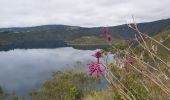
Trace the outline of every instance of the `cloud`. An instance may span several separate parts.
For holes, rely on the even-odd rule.
[[[94,26],[99,26],[114,25],[123,24],[127,22],[125,21],[131,19],[131,16],[134,15],[137,21],[137,22],[150,21],[162,19],[170,17],[170,12],[169,14],[170,9],[169,4],[170,4],[170,0],[163,0],[165,1],[157,0],[0,0],[0,27],[15,27],[32,26],[50,24],[64,24],[68,25],[85,26],[89,27]]]

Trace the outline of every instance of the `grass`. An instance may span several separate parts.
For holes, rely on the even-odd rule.
[[[113,90],[114,97],[117,98],[114,100],[119,100],[120,95],[122,99],[127,100],[146,100],[150,99],[155,100],[167,100],[170,96],[170,71],[169,62],[167,62],[167,58],[170,54],[169,43],[170,42],[168,37],[170,33],[169,30],[166,33],[167,37],[163,35],[165,35],[165,33],[160,35],[165,37],[163,41],[165,42],[161,42],[154,37],[154,38],[147,35],[139,31],[136,24],[128,26],[137,32],[136,38],[135,42],[139,43],[137,47],[132,47],[133,43],[129,44],[127,48],[122,49],[116,48],[118,47],[113,46],[114,51],[115,57],[114,55],[115,62],[113,62],[114,68],[110,67],[106,70],[105,77],[107,80],[109,84],[109,89]],[[163,55],[167,55],[168,56],[163,56]]]
[[[114,96],[112,92],[114,91],[108,90],[102,90],[100,91],[95,91],[92,93],[84,97],[82,100],[112,100]]]
[[[86,44],[93,45],[91,44],[100,45],[104,45],[102,44],[106,45],[107,43],[108,42],[104,39],[93,36],[85,36],[81,37],[72,41],[68,41],[68,44]]]

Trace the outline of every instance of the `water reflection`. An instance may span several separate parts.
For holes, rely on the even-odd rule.
[[[94,51],[88,50],[77,50],[70,47],[65,47],[67,48],[47,49],[27,49],[29,50],[18,49],[5,52],[0,52],[0,85],[9,93],[13,92],[11,91],[16,91],[17,95],[22,96],[27,96],[28,93],[33,90],[38,88],[39,84],[44,81],[50,78],[51,76],[52,71],[57,70],[62,70],[66,68],[69,68],[75,65],[75,62],[79,61],[80,62],[85,62],[90,60],[94,60],[93,58],[88,55],[90,55],[95,52]],[[65,66],[64,68],[62,67]],[[81,66],[76,66],[79,67]],[[75,68],[78,69],[80,68]]]

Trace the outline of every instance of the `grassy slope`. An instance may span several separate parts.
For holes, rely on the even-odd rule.
[[[170,27],[167,27],[165,30],[153,37],[155,38],[155,39],[161,42],[161,43],[169,48],[170,48]],[[166,58],[170,58],[170,52],[167,50],[163,49],[163,47],[162,46],[158,46],[158,53],[159,53],[161,57]]]
[[[97,44],[95,45],[100,44],[98,45],[103,44],[108,44],[108,43],[105,39],[96,37],[94,36],[85,36],[81,37],[72,41],[69,41],[68,44],[76,44],[74,45],[79,44],[81,44],[79,45],[84,44],[90,45]]]

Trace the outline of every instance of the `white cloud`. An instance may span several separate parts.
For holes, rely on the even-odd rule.
[[[14,27],[21,26],[19,27],[26,26],[32,26],[48,24],[64,24],[68,25],[89,26],[87,27],[94,26],[100,26],[113,25],[122,24],[126,23],[126,20],[130,19],[133,14],[138,22],[149,21],[157,20],[170,17],[170,12],[169,14],[170,9],[169,4],[170,4],[170,0],[163,0],[165,1],[159,0],[0,0],[0,27]]]

